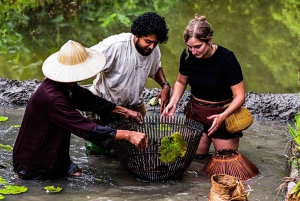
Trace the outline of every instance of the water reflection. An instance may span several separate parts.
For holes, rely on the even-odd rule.
[[[70,39],[77,41],[88,47],[94,45],[107,36],[118,33],[129,31],[130,19],[134,18],[139,14],[150,10],[155,11],[164,16],[170,29],[169,40],[167,44],[160,46],[162,53],[162,62],[165,73],[169,82],[173,85],[177,77],[180,54],[184,47],[182,36],[183,30],[195,13],[205,15],[214,28],[215,32],[213,41],[233,51],[236,55],[243,69],[246,91],[279,93],[293,93],[297,91],[297,76],[300,58],[300,51],[298,47],[300,34],[300,24],[299,15],[300,3],[293,0],[279,0],[275,2],[267,0],[253,1],[249,0],[239,1],[215,1],[211,0],[191,1],[165,0],[167,1],[156,1],[152,6],[146,2],[132,1],[122,4],[114,4],[109,1],[105,3],[92,3],[88,9],[84,10],[88,5],[82,6],[82,11],[78,10],[76,18],[70,14],[66,20],[59,16],[50,22],[42,24],[33,24],[31,29],[26,32],[20,41],[7,41],[7,38],[3,37],[4,42],[0,44],[0,77],[11,79],[23,80],[36,78],[42,80],[41,66],[46,57],[58,50],[60,46]],[[148,80],[146,87],[159,87],[154,81]],[[84,82],[84,84],[91,83],[92,79]],[[120,13],[114,14],[117,9]],[[18,44],[23,44],[19,48]]]
[[[88,156],[85,155],[84,144],[83,140],[73,135],[71,142],[71,149],[70,154],[72,158],[83,170],[83,177],[65,179],[52,181],[23,181],[13,177],[11,152],[5,152],[0,149],[0,164],[7,166],[7,169],[0,169],[0,175],[12,184],[17,185],[23,185],[29,188],[28,192],[18,195],[6,195],[5,200],[23,200],[27,201],[42,200],[48,201],[53,200],[61,201],[66,200],[78,201],[87,200],[159,200],[208,200],[208,195],[210,188],[210,179],[203,175],[202,170],[208,159],[201,161],[193,161],[190,166],[184,174],[182,178],[172,181],[159,183],[153,182],[140,182],[130,176],[119,164],[117,158],[103,158]],[[254,163],[260,169],[261,173],[258,177],[246,182],[251,187],[250,200],[273,200],[277,193],[276,189],[282,183],[281,179],[286,175],[286,159],[283,154],[287,154],[286,145],[290,139],[285,130],[285,124],[273,121],[255,121],[252,126],[245,131],[240,146],[240,152]],[[11,128],[11,125],[20,124],[23,117],[24,108],[20,107],[0,107],[0,115],[9,117],[8,121],[0,123],[0,144],[13,145],[19,128]],[[47,194],[42,187],[51,185],[58,186],[63,188],[62,192],[58,194]],[[284,194],[279,194],[276,200],[284,200]],[[247,185],[245,190],[249,190]],[[209,152],[212,154],[213,149]]]

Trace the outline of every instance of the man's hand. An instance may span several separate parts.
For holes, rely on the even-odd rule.
[[[139,132],[135,131],[123,130],[117,130],[116,137],[115,135],[115,140],[127,140],[131,143],[138,148],[142,150],[146,148],[148,148],[149,142],[148,138],[147,138],[146,134]]]
[[[148,147],[149,144],[147,136],[143,133],[138,132],[134,131],[131,131],[129,135],[129,139],[128,140],[138,148],[142,150]]]
[[[114,110],[113,109],[112,113],[120,115],[125,117],[126,119],[130,118],[134,118],[135,119],[140,123],[144,122],[143,121],[143,118],[140,112],[137,112],[126,108],[121,106],[116,106]]]
[[[161,91],[160,91],[156,97],[155,101],[156,103],[159,99],[160,98],[161,100],[160,113],[162,113],[169,102],[170,96],[170,87],[167,85],[165,85]]]

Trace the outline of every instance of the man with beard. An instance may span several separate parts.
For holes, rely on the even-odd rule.
[[[90,89],[93,93],[114,103],[139,112],[145,117],[146,111],[146,107],[142,98],[142,94],[148,77],[153,79],[163,88],[156,97],[156,102],[160,97],[161,101],[160,111],[162,112],[165,106],[168,104],[170,95],[170,86],[166,79],[162,69],[160,60],[161,56],[160,50],[158,44],[166,43],[168,39],[168,29],[164,18],[153,12],[148,12],[141,15],[134,20],[131,27],[131,33],[123,33],[116,35],[110,36],[91,48],[101,52],[105,57],[107,62],[104,68],[97,76]],[[110,118],[106,117],[100,117],[102,124],[104,125],[116,119],[110,115]],[[91,154],[90,150],[87,150],[87,155]]]

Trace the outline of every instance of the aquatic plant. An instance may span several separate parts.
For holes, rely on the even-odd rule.
[[[24,186],[10,185],[5,185],[4,188],[0,189],[0,194],[19,194],[27,191],[28,189],[28,188]]]
[[[47,193],[56,193],[61,192],[62,188],[60,187],[51,186],[47,186],[43,188],[45,189]]]
[[[7,184],[7,182],[4,178],[0,176],[0,184]]]
[[[0,122],[3,122],[8,120],[8,117],[2,116],[0,116]]]
[[[184,156],[186,153],[187,147],[187,143],[184,139],[179,132],[176,132],[171,135],[172,136],[167,136],[161,139],[161,145],[159,148],[159,154],[160,154],[159,158],[162,162],[166,163],[170,162],[173,163],[180,157],[184,157]]]
[[[0,200],[4,199],[5,197],[6,196],[0,195]]]
[[[11,125],[11,128],[20,128],[21,126],[21,124],[14,124],[16,125]]]
[[[13,149],[13,147],[9,145],[6,145],[0,144],[0,149],[1,149],[5,151],[12,151]]]

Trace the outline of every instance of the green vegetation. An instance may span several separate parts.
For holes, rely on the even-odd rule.
[[[0,122],[3,122],[8,120],[8,117],[0,116]]]
[[[287,129],[293,140],[293,141],[295,144],[292,156],[290,159],[288,155],[287,158],[289,158],[289,160],[290,164],[297,168],[297,169],[299,173],[299,168],[300,168],[299,164],[300,152],[300,115],[298,112],[295,116],[295,121],[293,125],[289,124],[287,125]]]
[[[19,194],[27,191],[28,189],[28,188],[24,186],[10,185],[5,185],[4,188],[0,189],[0,194]]]
[[[171,135],[172,136],[167,136],[161,139],[161,145],[159,148],[159,154],[160,154],[159,158],[162,162],[167,163],[173,163],[180,157],[184,157],[186,153],[187,147],[187,143],[184,139],[179,132],[176,132]]]
[[[9,145],[6,145],[0,144],[0,149],[2,149],[4,151],[12,151],[13,149],[13,147]]]
[[[61,192],[62,188],[61,187],[47,186],[43,188],[45,189],[47,193],[56,193]]]
[[[149,104],[152,106],[154,106],[158,104],[161,105],[161,100],[159,97],[158,101],[155,101],[156,97],[154,97],[150,99]]]

